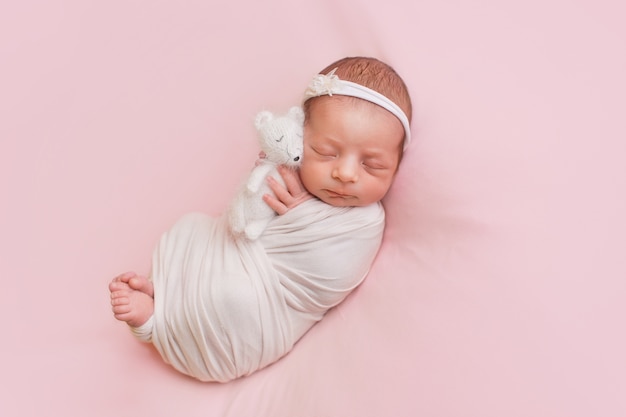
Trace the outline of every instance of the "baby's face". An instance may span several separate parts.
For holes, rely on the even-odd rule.
[[[309,110],[309,115],[304,131],[304,150],[300,176],[303,184],[309,192],[328,204],[335,206],[365,206],[381,200],[390,188],[399,163],[404,131],[401,123],[394,115],[381,107],[365,101],[355,103],[354,99],[336,95],[316,98]]]

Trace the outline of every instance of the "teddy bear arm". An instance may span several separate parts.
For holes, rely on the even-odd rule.
[[[273,166],[269,164],[264,164],[256,167],[250,174],[247,183],[247,187],[250,192],[254,193],[258,192],[261,186],[264,182],[266,177],[270,173],[273,168]]]

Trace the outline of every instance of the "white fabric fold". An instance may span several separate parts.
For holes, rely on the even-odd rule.
[[[225,382],[249,374],[274,362],[290,351],[296,341],[330,309],[340,303],[366,276],[381,243],[384,226],[384,211],[381,204],[355,208],[332,207],[318,200],[309,200],[282,216],[275,216],[259,240],[234,239],[228,228],[226,215],[215,219],[203,214],[186,215],[164,234],[154,252],[151,278],[154,284],[155,312],[149,322],[133,332],[143,340],[152,342],[165,361],[181,372],[203,381]]]

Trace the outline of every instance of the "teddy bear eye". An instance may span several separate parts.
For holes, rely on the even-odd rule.
[[[277,138],[276,142],[281,142],[283,140],[284,136],[285,135],[281,136],[278,140]]]

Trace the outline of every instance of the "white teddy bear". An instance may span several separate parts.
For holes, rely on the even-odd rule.
[[[284,181],[277,170],[277,165],[284,165],[295,168],[301,163],[303,148],[303,135],[304,113],[301,107],[295,106],[290,109],[286,115],[276,116],[267,111],[260,112],[255,119],[255,126],[258,132],[258,138],[261,149],[265,155],[250,174],[248,179],[232,203],[228,214],[231,230],[235,236],[245,235],[249,240],[255,240],[262,234],[269,222],[276,214],[262,199],[263,194],[273,194],[266,181],[267,176],[271,175],[280,183],[284,185]]]

